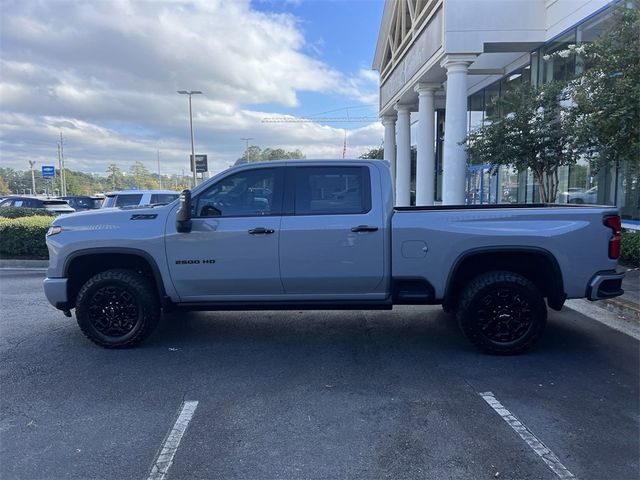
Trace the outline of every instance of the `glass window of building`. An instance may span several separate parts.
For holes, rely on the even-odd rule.
[[[610,28],[612,21],[612,17],[609,11],[606,11],[585,22],[577,27],[576,36],[576,44],[579,45],[593,42],[600,37]],[[576,74],[581,73],[585,67],[585,59],[579,55],[577,55],[576,62]]]
[[[484,119],[485,123],[490,123],[492,119],[499,116],[498,103],[497,103],[500,96],[500,81],[498,81],[485,88],[485,117]]]
[[[479,91],[469,97],[469,102],[468,106],[469,114],[469,123],[468,130],[471,131],[477,130],[478,128],[482,127],[484,119],[484,90]]]
[[[501,80],[500,93],[501,97],[503,97],[515,89],[522,85],[522,70],[519,70],[508,75]],[[503,104],[501,107],[501,116],[504,116],[511,112],[508,111],[504,111],[505,106]]]
[[[575,54],[568,49],[569,45],[575,45],[576,41],[576,31],[572,30],[546,46],[542,49],[543,57],[542,65],[543,71],[543,80],[545,83],[555,80],[569,80],[575,77]]]

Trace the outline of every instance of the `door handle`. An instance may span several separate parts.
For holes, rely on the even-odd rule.
[[[257,227],[252,229],[251,229],[247,232],[252,235],[261,234],[271,234],[275,232],[275,230],[262,227]]]
[[[378,227],[372,226],[362,225],[358,225],[360,226],[352,227],[351,230],[353,232],[373,232],[378,231]]]

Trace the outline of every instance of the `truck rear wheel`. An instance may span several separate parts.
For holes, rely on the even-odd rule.
[[[493,271],[481,275],[472,280],[463,292],[458,305],[457,318],[460,328],[468,339],[487,353],[506,355],[522,353],[529,348],[538,340],[546,325],[547,311],[544,299],[536,286],[526,278],[516,273],[505,271]]]
[[[126,348],[136,346],[152,333],[159,321],[160,309],[156,293],[146,278],[132,271],[123,269],[114,269],[99,273],[90,278],[81,288],[76,301],[76,316],[78,324],[85,336],[95,343],[106,348]]]

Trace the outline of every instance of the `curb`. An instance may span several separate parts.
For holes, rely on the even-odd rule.
[[[622,298],[612,298],[614,299],[609,299],[603,302],[600,306],[612,312],[624,317],[630,321],[640,322],[640,305]]]
[[[0,268],[5,269],[47,269],[49,264],[49,260],[39,260],[17,259],[0,259]]]
[[[565,306],[569,309],[573,310],[589,318],[625,334],[639,341],[640,341],[640,322],[634,317],[628,317],[620,315],[614,311],[610,311],[605,302],[599,301],[593,302],[583,299],[573,299],[565,301]]]

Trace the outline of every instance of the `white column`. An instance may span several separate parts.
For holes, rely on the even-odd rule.
[[[417,143],[416,186],[416,205],[425,206],[430,206],[434,204],[435,192],[435,103],[434,93],[441,85],[420,83],[414,88],[419,97],[418,118]]]
[[[392,183],[395,184],[396,156],[396,116],[384,115],[381,120],[384,127],[384,154],[383,158],[390,163]]]
[[[397,128],[397,147],[396,170],[396,206],[410,206],[410,183],[411,171],[410,150],[411,146],[410,131],[410,105],[396,105],[395,108],[398,113]]]
[[[447,71],[446,98],[446,105],[444,135],[443,164],[443,205],[459,205],[465,203],[466,153],[463,145],[460,145],[467,133],[467,75],[468,67],[476,57],[475,55],[463,55],[448,55],[441,64]]]

